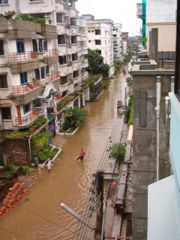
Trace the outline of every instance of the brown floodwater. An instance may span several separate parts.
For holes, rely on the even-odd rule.
[[[87,192],[92,180],[92,174],[96,171],[113,128],[114,123],[117,119],[116,106],[118,100],[123,98],[124,94],[124,88],[125,82],[122,74],[112,80],[110,87],[100,96],[98,100],[92,103],[88,103],[86,107],[89,115],[85,124],[74,136],[57,136],[53,142],[63,148],[63,155],[55,162],[51,173],[47,173],[47,169],[43,169],[41,173],[35,173],[39,180],[37,184],[33,186],[28,195],[17,204],[15,208],[10,210],[3,220],[0,221],[0,240],[65,240],[74,239],[77,222],[73,217],[60,208],[60,203],[64,202],[69,206],[76,210],[78,213],[82,213],[86,204],[87,198]],[[86,150],[85,160],[81,162],[75,160],[81,148],[85,146]]]

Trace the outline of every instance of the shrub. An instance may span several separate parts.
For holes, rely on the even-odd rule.
[[[14,174],[17,170],[19,168],[12,163],[10,163],[7,167],[5,173],[5,175],[9,177],[14,175]]]
[[[116,160],[118,165],[120,166],[120,165],[124,160],[126,149],[125,145],[120,143],[115,143],[117,144],[113,144],[110,156],[111,157]]]
[[[46,147],[45,147],[40,151],[38,153],[38,158],[42,161],[46,161],[50,158],[53,158],[55,156],[56,152],[52,150],[52,148],[48,146]]]
[[[46,145],[47,145],[49,137],[50,137],[50,134],[47,132],[43,131],[41,132],[32,138],[32,149],[35,150],[41,149]]]
[[[27,165],[26,165],[22,167],[22,174],[24,175],[28,175],[30,172],[30,167]]]

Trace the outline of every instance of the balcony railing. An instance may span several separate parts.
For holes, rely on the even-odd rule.
[[[20,126],[24,126],[28,125],[35,120],[40,116],[44,114],[44,107],[37,107],[39,108],[35,108],[32,110],[33,111],[29,113],[25,116],[21,118],[16,118],[17,125]]]
[[[12,63],[23,62],[37,59],[38,57],[38,53],[36,52],[31,51],[29,52],[19,53],[15,52],[13,53],[9,53],[9,62]]]
[[[46,82],[47,84],[53,81],[60,79],[60,72],[56,72],[49,74],[49,75],[46,80]]]
[[[25,85],[17,85],[12,87],[13,93],[15,95],[22,95],[27,93],[35,89],[40,87],[40,82],[39,80],[31,83],[29,83]]]
[[[45,58],[58,56],[58,49],[51,49],[53,50],[46,51],[44,52],[44,56]]]

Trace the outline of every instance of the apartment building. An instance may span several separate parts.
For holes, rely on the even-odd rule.
[[[43,115],[47,117],[47,111],[46,102],[50,101],[52,97],[52,93],[55,93],[56,99],[60,98],[60,91],[59,87],[60,83],[60,74],[58,64],[58,50],[56,47],[56,26],[45,25],[19,20],[11,20],[1,17],[0,32],[0,91],[1,95],[0,102],[0,122],[1,130],[8,130],[26,128],[35,120],[40,116]]]
[[[128,50],[128,45],[129,37],[129,33],[127,32],[122,32],[122,44],[123,56],[125,56],[127,54]]]
[[[13,49],[8,49],[9,52],[17,53],[19,58],[18,51],[23,52],[29,51],[29,56],[32,51],[37,52],[41,51],[47,59],[48,55],[55,55],[56,59],[49,61],[48,64],[55,65],[44,67],[45,74],[41,69],[39,74],[37,70],[35,71],[36,77],[31,77],[30,73],[21,73],[23,80],[19,83],[17,82],[18,86],[27,82],[29,83],[28,78],[42,79],[48,76],[52,73],[58,75],[59,86],[51,91],[55,92],[57,91],[60,96],[58,102],[62,98],[73,93],[81,88],[81,79],[85,80],[88,76],[87,70],[88,64],[86,57],[87,51],[87,40],[85,37],[85,27],[83,21],[79,21],[78,17],[78,13],[75,7],[75,0],[53,0],[55,1],[47,0],[44,1],[38,0],[20,1],[8,0],[6,1],[0,1],[0,12],[3,13],[9,11],[14,11],[25,14],[30,15],[35,18],[44,18],[46,21],[45,29],[49,30],[49,38],[53,36],[53,43],[47,41],[51,40],[44,40],[39,29],[34,29],[34,33],[30,39],[21,39],[19,35],[14,36],[14,41],[18,41],[17,50],[14,43]],[[60,108],[56,107],[57,97],[52,97],[51,101],[46,99],[47,112],[50,114],[56,113],[57,117],[52,118],[58,130],[57,122],[61,119],[60,111]],[[71,106],[80,106],[80,100],[76,100],[77,103],[72,102]],[[31,41],[33,46],[28,46],[28,43],[24,43],[26,46],[21,43],[21,40],[26,41],[31,45]],[[47,45],[49,47],[52,51],[47,53]],[[27,60],[25,56],[20,62]],[[3,65],[5,59],[1,59]],[[18,21],[18,26],[22,24]],[[20,88],[28,89],[24,86]],[[82,101],[84,106],[84,96]],[[29,104],[27,107],[29,113]],[[16,24],[12,27],[16,28]],[[78,26],[81,22],[81,27]],[[16,91],[19,91],[19,86]],[[22,59],[22,53],[20,57]],[[38,61],[39,59],[39,53],[38,55]],[[13,62],[16,62],[15,58]],[[49,89],[46,94],[50,91]]]
[[[104,63],[109,65],[110,67],[109,76],[112,76],[114,73],[114,61],[113,42],[113,21],[109,19],[94,19],[94,16],[90,15],[86,14],[88,15],[82,15],[83,18],[87,20],[87,30],[88,44],[88,48],[93,49],[91,50],[96,50],[102,55],[104,59]]]
[[[122,60],[123,51],[122,40],[122,24],[118,23],[115,23],[113,26],[113,44],[114,50],[113,48],[114,52],[114,61],[117,61]]]

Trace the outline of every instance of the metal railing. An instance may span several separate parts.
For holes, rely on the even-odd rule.
[[[51,50],[45,51],[44,53],[44,57],[48,58],[49,57],[53,57],[58,56],[58,49],[53,49]]]
[[[10,63],[14,63],[28,61],[33,60],[38,58],[38,54],[37,52],[29,51],[30,52],[19,53],[15,52],[9,53],[9,54],[8,58]]]
[[[37,107],[39,108],[35,108],[29,113],[27,115],[20,118],[16,118],[17,125],[20,126],[25,126],[29,124],[39,117],[40,116],[44,114],[44,107]]]
[[[25,85],[20,85],[12,86],[13,94],[16,95],[22,95],[27,93],[35,89],[40,87],[40,82],[38,79],[37,81],[29,83]]]

